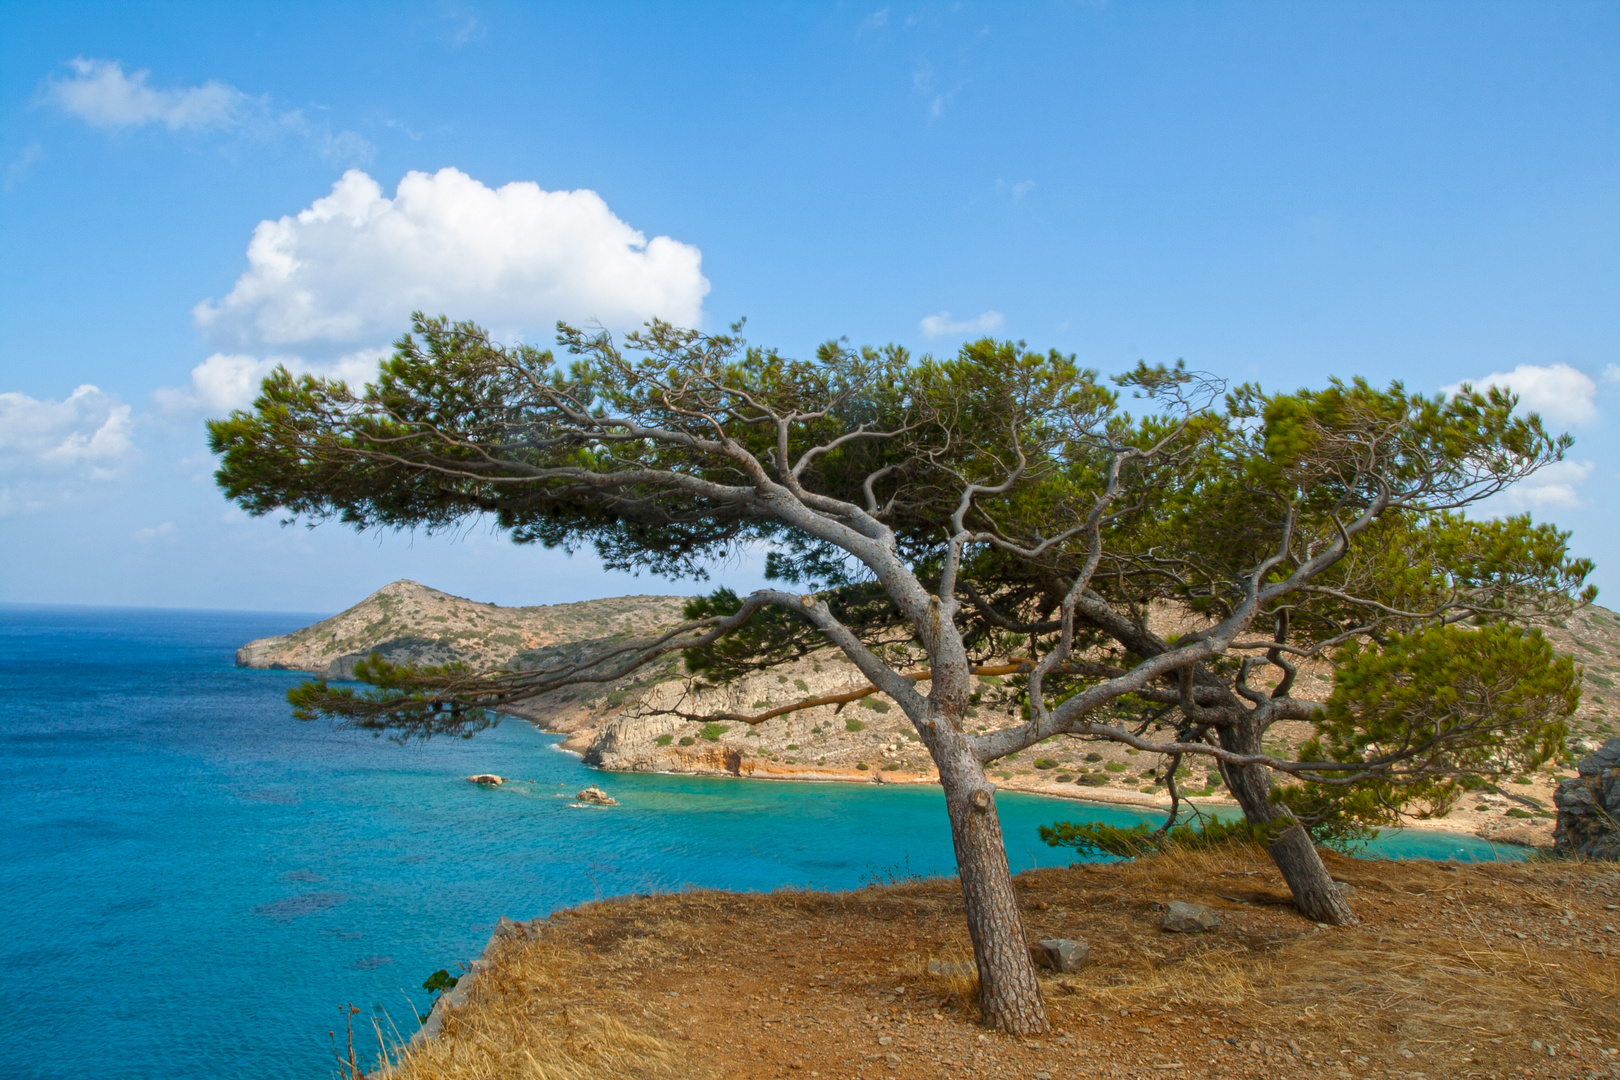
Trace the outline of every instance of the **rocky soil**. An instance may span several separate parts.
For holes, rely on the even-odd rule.
[[[1041,983],[1054,1029],[1048,1037],[1016,1040],[985,1030],[977,1015],[959,890],[953,880],[907,882],[844,893],[688,893],[601,901],[507,928],[433,1027],[438,1037],[420,1042],[386,1075],[396,1080],[522,1077],[930,1078],[1136,1078],[1156,1076],[1274,1080],[1279,1077],[1386,1078],[1620,1077],[1620,875],[1611,864],[1371,862],[1326,855],[1333,874],[1354,886],[1359,927],[1324,929],[1298,916],[1263,850],[1236,847],[1028,872],[1016,878],[1028,937],[1085,939],[1091,962],[1074,974],[1043,973]],[[1207,905],[1220,915],[1220,927],[1198,934],[1164,932],[1163,909],[1176,899]]]
[[[845,705],[803,710],[756,725],[685,718],[727,713],[752,715],[808,698],[858,688],[865,682],[843,656],[831,650],[720,687],[687,678],[677,658],[618,683],[562,690],[516,706],[510,712],[566,737],[563,746],[607,770],[739,775],[764,779],[928,783],[936,778],[926,753],[897,706],[880,694]],[[335,679],[352,676],[354,663],[375,651],[396,662],[430,663],[463,662],[474,668],[536,663],[651,634],[680,620],[681,597],[635,596],[560,605],[508,608],[461,599],[406,580],[387,586],[347,611],[290,635],[253,641],[238,651],[238,665],[302,670]],[[1577,759],[1617,732],[1620,667],[1620,615],[1594,606],[1546,632],[1555,645],[1584,664],[1586,689],[1572,727],[1569,757],[1558,765],[1466,800],[1444,817],[1424,824],[1512,844],[1541,847],[1552,844],[1557,782],[1574,775]],[[1005,789],[1148,806],[1168,806],[1162,758],[1110,744],[1060,737],[995,764],[992,777]],[[1017,723],[1021,708],[1001,678],[978,678],[970,721],[982,731]],[[1201,801],[1225,804],[1206,764],[1184,761],[1177,787]],[[1306,698],[1324,698],[1332,683],[1326,663],[1304,668],[1295,691]],[[1272,730],[1273,749],[1284,752],[1311,732],[1308,724],[1283,724]]]

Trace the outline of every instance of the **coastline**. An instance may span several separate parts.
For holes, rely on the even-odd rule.
[[[773,763],[748,763],[743,768],[729,768],[719,765],[681,769],[615,769],[586,761],[586,752],[568,744],[575,733],[551,728],[540,720],[510,713],[546,735],[561,736],[551,749],[580,758],[588,768],[610,775],[646,772],[654,775],[727,777],[744,780],[839,784],[938,785],[937,775],[907,770],[874,769],[866,772],[844,769],[782,767]],[[1481,816],[1453,811],[1455,817],[1412,819],[1383,831],[1411,830],[1467,836],[1520,849],[1551,849],[1552,825],[1542,828],[1521,824],[1495,829],[1484,828]],[[1088,787],[1083,790],[1049,781],[1045,783],[1019,783],[1016,776],[1012,781],[991,779],[998,791],[1041,796],[1076,803],[1167,813],[1170,803],[1169,796],[1103,787]],[[1231,798],[1198,796],[1181,798],[1184,804],[1210,811],[1236,811],[1239,805]]]

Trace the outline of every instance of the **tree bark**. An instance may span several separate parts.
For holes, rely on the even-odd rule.
[[[1271,775],[1264,765],[1230,766],[1222,763],[1221,770],[1224,779],[1251,824],[1266,826],[1285,818],[1293,823],[1271,842],[1268,850],[1294,897],[1295,906],[1307,917],[1317,922],[1337,926],[1356,925],[1358,920],[1338,889],[1304,826],[1298,823],[1287,809],[1270,801]],[[1219,730],[1222,748],[1243,754],[1261,753],[1262,739],[1257,726],[1245,717],[1237,725]]]
[[[968,925],[980,978],[980,1003],[987,1025],[1018,1036],[1046,1033],[1050,1028],[1012,882],[991,783],[959,731],[944,733],[944,740],[959,745],[941,748],[936,758],[947,803]]]

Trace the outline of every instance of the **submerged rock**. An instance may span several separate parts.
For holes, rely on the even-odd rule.
[[[1610,739],[1591,755],[1581,760],[1577,768],[1578,776],[1561,781],[1554,798],[1558,814],[1553,846],[1557,853],[1604,861],[1620,861],[1620,737]]]
[[[1168,904],[1161,927],[1166,931],[1184,933],[1196,933],[1217,929],[1222,923],[1216,912],[1206,906],[1177,901],[1172,901]]]
[[[577,794],[576,799],[583,804],[606,806],[617,806],[618,802],[599,787],[593,785],[588,787]]]

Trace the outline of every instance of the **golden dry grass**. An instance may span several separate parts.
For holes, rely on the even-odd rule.
[[[1277,1077],[1321,1070],[1327,1076],[1619,1076],[1620,990],[1620,920],[1620,875],[1613,866],[1560,863],[1473,865],[1329,860],[1335,875],[1356,885],[1359,928],[1321,929],[1295,914],[1265,853],[1238,848],[1173,854],[1131,863],[1033,871],[1018,878],[1029,936],[1079,936],[1091,942],[1093,964],[1073,975],[1042,977],[1055,1032],[1048,1038],[1018,1041],[985,1031],[973,1011],[974,979],[957,971],[929,974],[929,960],[960,962],[969,955],[955,883],[934,881],[838,893],[690,893],[593,903],[536,924],[533,937],[503,941],[438,1040],[398,1055],[386,1075],[404,1080],[516,1077],[771,1077],[1102,1076]],[[1208,904],[1220,911],[1225,925],[1205,936],[1164,934],[1154,905],[1173,898]]]

